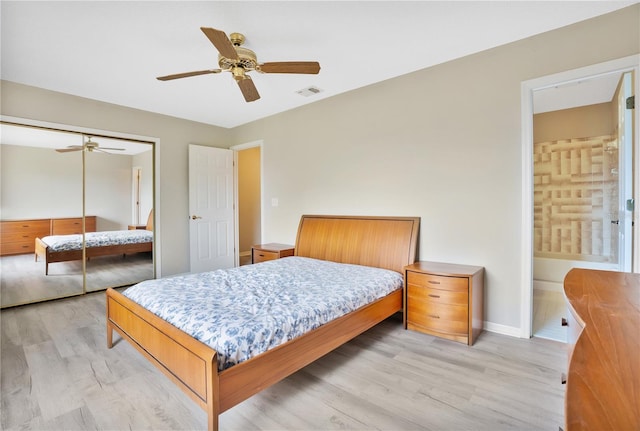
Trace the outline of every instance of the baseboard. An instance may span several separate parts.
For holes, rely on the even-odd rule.
[[[563,283],[559,282],[555,282],[542,280],[533,280],[533,290],[542,290],[559,292],[563,292]]]
[[[491,332],[514,337],[518,338],[522,338],[521,336],[521,332],[520,328],[503,325],[485,321],[484,324],[484,330]]]

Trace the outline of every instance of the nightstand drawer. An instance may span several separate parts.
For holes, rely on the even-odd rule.
[[[460,291],[453,291],[449,290],[433,289],[419,285],[408,284],[407,289],[407,295],[410,301],[429,301],[444,304],[459,305],[468,306],[468,290]]]
[[[293,245],[274,243],[269,243],[252,246],[252,263],[258,263],[282,258],[286,257],[293,256],[295,250]]]
[[[468,331],[468,307],[465,305],[452,305],[440,304],[429,301],[422,301],[410,300],[407,305],[408,319],[409,323],[434,331],[452,334],[466,335]]]
[[[435,275],[408,271],[407,274],[407,283],[409,284],[425,286],[437,289],[468,292],[468,278]]]
[[[260,250],[254,250],[253,257],[253,263],[257,263],[272,260],[278,259],[280,255],[278,252],[272,252]]]

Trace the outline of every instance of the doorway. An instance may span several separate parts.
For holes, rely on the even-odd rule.
[[[255,141],[230,148],[235,151],[236,169],[236,197],[237,219],[236,224],[238,228],[236,236],[237,240],[236,249],[239,250],[238,257],[238,265],[251,264],[251,249],[253,245],[262,243],[262,160],[263,141]]]
[[[541,78],[523,83],[523,296],[522,321],[523,337],[537,336],[565,341],[566,333],[559,323],[565,312],[562,285],[564,277],[571,267],[581,267],[631,272],[638,257],[633,252],[634,234],[632,230],[633,214],[633,172],[638,164],[632,148],[637,148],[637,137],[632,126],[637,123],[637,110],[626,109],[626,101],[637,82],[638,55],[628,58]]]

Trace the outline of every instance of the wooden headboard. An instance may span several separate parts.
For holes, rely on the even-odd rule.
[[[295,255],[331,261],[377,267],[393,270],[402,273],[404,266],[415,262],[420,219],[416,217],[391,217],[303,215],[299,225],[295,248]]]
[[[153,231],[153,226],[154,218],[153,209],[151,209],[147,219],[146,230]]]

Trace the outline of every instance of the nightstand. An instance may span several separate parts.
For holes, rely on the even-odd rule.
[[[273,243],[256,245],[252,246],[252,263],[257,263],[277,259],[294,255],[294,246],[292,245]]]
[[[146,230],[147,225],[128,225],[128,230]]]
[[[484,267],[420,261],[405,267],[404,312],[404,328],[472,345],[483,328]]]

